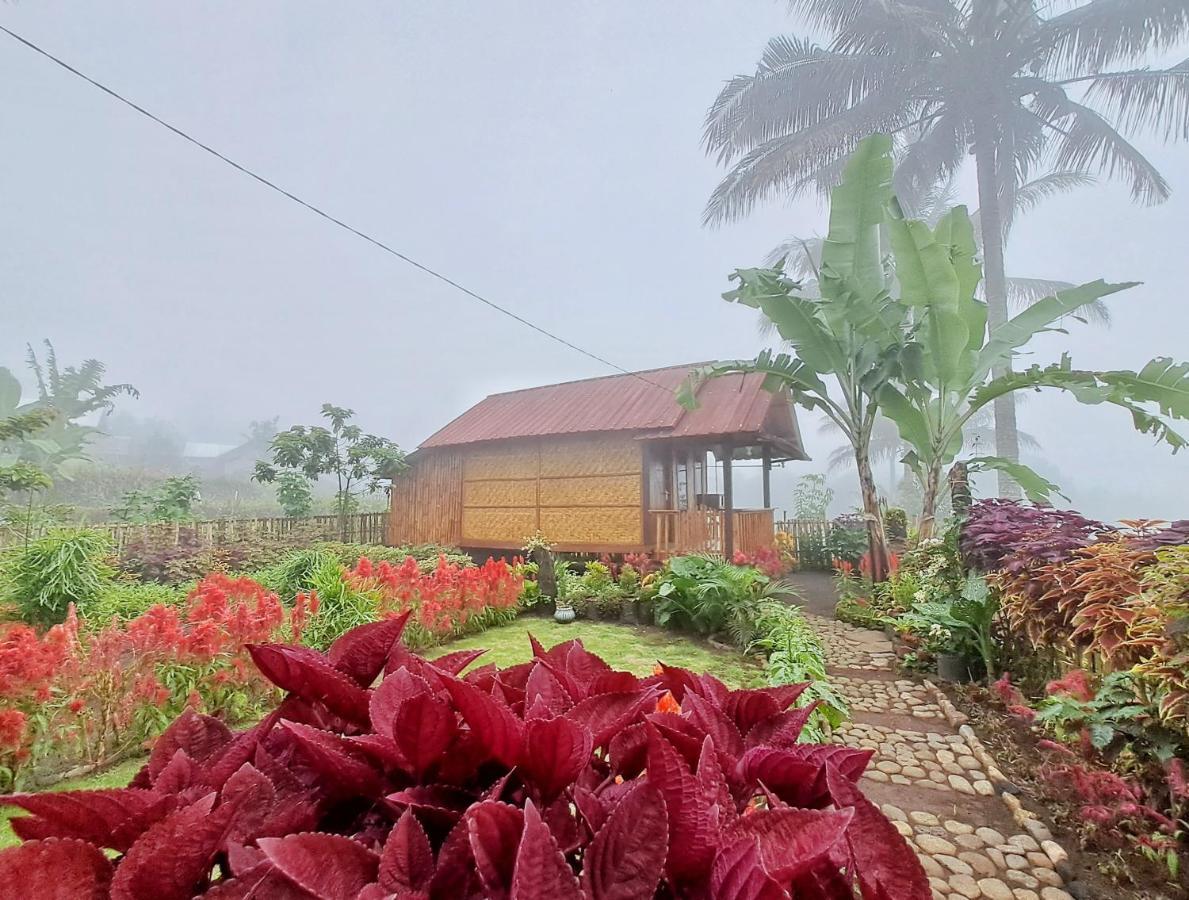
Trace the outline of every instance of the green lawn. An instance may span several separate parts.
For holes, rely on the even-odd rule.
[[[102,772],[79,778],[59,782],[47,790],[58,791],[120,787],[126,786],[144,764],[145,760],[144,756],[137,756]],[[0,848],[17,843],[17,838],[9,826],[9,820],[14,815],[21,815],[21,811],[13,807],[0,808]]]
[[[650,675],[657,661],[715,675],[732,687],[754,687],[763,683],[763,669],[759,664],[736,652],[718,650],[700,641],[662,630],[582,620],[562,625],[548,619],[526,616],[511,624],[451,643],[426,655],[437,655],[462,649],[487,648],[487,652],[475,662],[474,666],[492,663],[504,667],[531,659],[530,632],[547,648],[574,638],[580,638],[587,649],[599,655],[615,669],[626,670],[638,675]]]
[[[602,657],[615,669],[626,670],[642,676],[650,674],[657,661],[715,675],[732,687],[751,687],[763,684],[763,669],[759,664],[735,652],[718,650],[700,641],[657,629],[584,621],[562,625],[548,619],[527,616],[511,624],[451,643],[428,654],[433,656],[462,649],[484,648],[488,650],[474,665],[493,663],[503,667],[531,659],[530,632],[547,648],[571,638],[581,638],[586,648]],[[101,773],[56,784],[50,790],[92,789],[125,786],[144,763],[143,756],[127,761]],[[3,807],[0,811],[0,848],[17,842],[8,824],[9,818],[20,810]]]

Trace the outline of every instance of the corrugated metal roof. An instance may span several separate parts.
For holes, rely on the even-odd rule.
[[[517,438],[616,431],[637,431],[660,437],[694,437],[762,433],[772,404],[789,402],[762,389],[763,375],[728,376],[705,383],[698,390],[699,408],[686,412],[676,401],[675,392],[697,363],[624,375],[614,375],[491,395],[421,443],[421,449]]]

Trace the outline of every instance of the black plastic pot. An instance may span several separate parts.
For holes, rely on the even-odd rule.
[[[972,680],[972,675],[969,664],[966,658],[960,654],[938,653],[936,657],[937,675],[942,680],[959,683],[964,683]]]

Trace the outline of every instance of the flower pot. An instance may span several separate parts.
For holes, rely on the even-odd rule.
[[[555,607],[554,616],[555,621],[562,623],[572,622],[576,616],[575,611],[571,606],[560,606]]]
[[[937,653],[936,658],[937,674],[940,679],[948,681],[961,683],[971,681],[971,676],[969,666],[965,657],[959,654],[945,653]]]
[[[641,599],[636,602],[636,618],[638,623],[644,625],[652,625],[654,621],[654,601]]]
[[[637,612],[636,603],[629,599],[624,601],[621,605],[619,619],[621,623],[628,624],[635,624],[637,621]]]

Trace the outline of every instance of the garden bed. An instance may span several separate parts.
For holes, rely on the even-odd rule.
[[[1081,837],[1086,822],[1076,801],[1056,798],[1037,777],[1037,760],[1045,754],[1037,744],[1042,738],[1027,725],[992,708],[990,694],[978,685],[949,685],[944,688],[955,706],[966,715],[1007,778],[1021,790],[1020,803],[1048,823],[1057,840],[1069,853],[1071,889],[1078,897],[1120,900],[1184,900],[1189,897],[1189,888],[1170,882],[1167,868],[1152,862],[1135,849],[1106,849],[1082,848]]]

